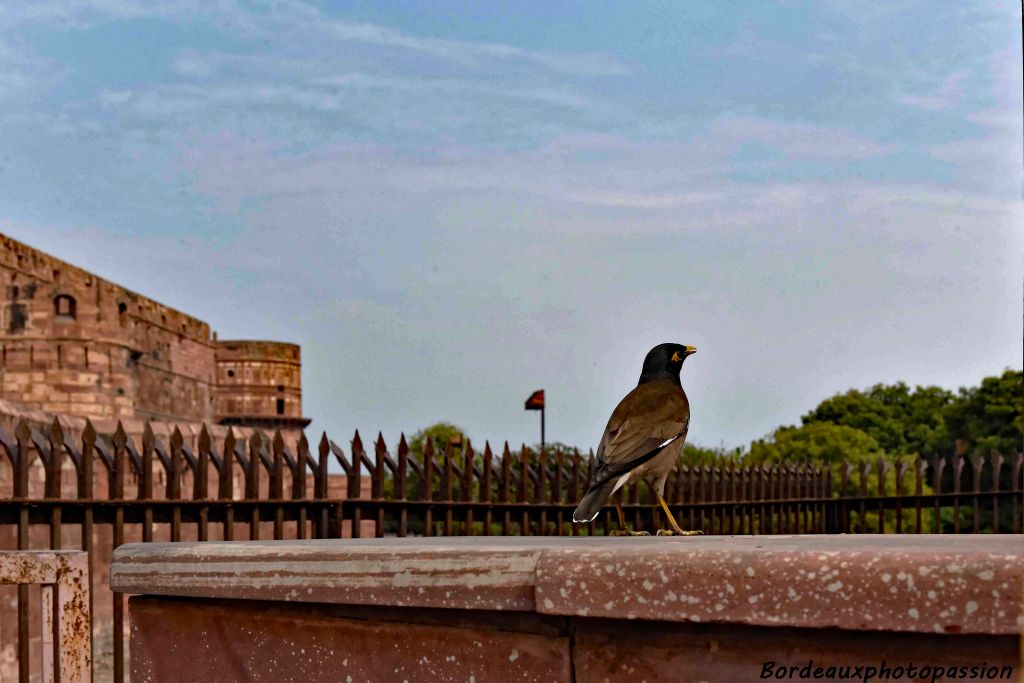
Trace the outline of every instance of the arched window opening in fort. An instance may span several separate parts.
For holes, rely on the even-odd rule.
[[[71,295],[61,294],[54,298],[55,314],[58,319],[76,319],[76,301]]]
[[[284,390],[284,385],[277,385],[277,391],[279,392],[283,392]]]
[[[228,371],[227,369],[227,376],[232,378],[235,377],[235,372],[233,369],[229,369]]]
[[[285,411],[285,399],[279,398],[276,402],[276,411],[278,415],[284,415]]]

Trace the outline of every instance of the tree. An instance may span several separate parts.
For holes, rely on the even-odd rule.
[[[881,449],[888,453],[902,455],[924,455],[939,451],[950,451],[953,445],[946,427],[944,411],[954,400],[953,393],[938,387],[916,387],[913,391],[903,382],[893,385],[877,384],[865,391],[851,390],[822,401],[816,408],[802,417],[803,424],[828,423],[854,428],[872,437]]]
[[[976,450],[986,454],[997,452],[1007,455],[1020,451],[1024,437],[1022,425],[1022,406],[1024,402],[1024,372],[1006,369],[1002,375],[984,378],[979,387],[961,388],[956,398],[947,408],[944,415],[948,430],[952,437],[963,440],[969,452]]]
[[[425,443],[428,439],[432,441],[436,453],[443,453],[446,445],[454,439],[460,442],[464,434],[464,430],[454,424],[446,422],[439,422],[416,431],[408,440],[410,455],[416,458],[418,464],[423,464],[423,451]]]

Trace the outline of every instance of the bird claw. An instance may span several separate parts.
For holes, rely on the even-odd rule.
[[[703,535],[702,530],[682,531],[677,531],[669,529],[661,529],[657,531],[657,536],[694,536]]]
[[[645,531],[618,530],[617,530],[615,530],[610,532],[609,536],[650,536],[649,532]]]

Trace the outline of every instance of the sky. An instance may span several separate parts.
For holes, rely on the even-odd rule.
[[[210,323],[222,338],[264,338],[302,344],[304,413],[341,444],[356,430],[393,440],[440,420],[455,422],[476,442],[537,442],[539,416],[522,408],[533,389],[547,391],[547,439],[586,448],[596,445],[612,408],[635,385],[646,350],[667,340],[699,347],[681,374],[692,410],[689,441],[709,446],[739,447],[790,423],[834,393],[894,381],[957,388],[1021,364],[1024,263],[1021,18],[1018,2],[541,2],[401,2],[44,0],[0,3],[0,231]]]

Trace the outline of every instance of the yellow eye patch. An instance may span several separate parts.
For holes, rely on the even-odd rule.
[[[674,352],[674,353],[670,360],[673,362],[678,362],[682,360],[678,352]]]

